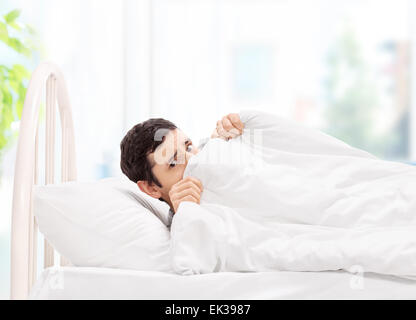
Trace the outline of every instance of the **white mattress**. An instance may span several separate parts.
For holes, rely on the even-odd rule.
[[[416,281],[372,274],[360,276],[340,271],[334,272],[272,272],[250,273],[218,273],[201,275],[185,276],[166,273],[100,268],[63,267],[65,268],[51,268],[44,270],[32,289],[30,299],[178,299],[213,299],[217,300],[226,299],[374,299],[416,299]]]

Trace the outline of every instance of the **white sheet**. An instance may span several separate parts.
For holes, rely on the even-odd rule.
[[[416,276],[416,168],[405,164],[380,160],[364,151],[352,147],[319,131],[307,128],[272,115],[253,111],[244,111],[239,114],[246,127],[242,136],[228,142],[218,139],[211,139],[199,154],[191,158],[185,172],[185,176],[193,176],[201,180],[204,186],[200,205],[187,202],[181,204],[171,226],[171,245],[174,271],[185,275],[225,271],[268,271],[273,270],[300,271],[348,270],[357,266],[366,272],[404,276]]]
[[[44,271],[32,290],[30,298],[35,299],[178,299],[280,299],[414,299],[416,295],[416,281],[402,279],[386,276],[352,274],[343,272],[274,272],[252,273],[219,273],[189,276],[182,276],[168,273],[100,268],[84,268],[67,267],[63,268],[51,268]]]

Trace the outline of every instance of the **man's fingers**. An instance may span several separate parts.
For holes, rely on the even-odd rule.
[[[217,130],[218,136],[222,139],[226,140],[225,131],[222,125],[221,120],[219,121],[217,121]]]
[[[212,139],[216,138],[220,138],[219,133],[218,135],[217,129],[215,129],[212,134],[211,137]]]
[[[222,135],[219,131],[219,122],[221,121],[217,121],[216,129],[215,130],[211,137],[212,138],[219,138],[225,140],[227,140],[227,138]]]
[[[233,138],[233,134],[226,131],[223,126],[222,123],[222,121],[218,121],[217,124],[217,131],[220,136],[227,139],[232,138]]]
[[[201,182],[197,179],[193,177],[187,177],[175,184],[172,188],[175,192],[178,191],[180,191],[187,188],[192,186],[193,185],[202,192],[203,190],[203,186]]]
[[[230,120],[226,117],[225,116],[222,120],[222,124],[224,129],[231,135],[231,138],[234,138],[241,134],[240,130],[234,126],[233,125]]]
[[[191,196],[195,198],[198,204],[200,201],[201,196],[199,192],[194,189],[190,188],[189,188],[175,194],[171,200],[174,201],[183,201],[187,196]]]
[[[191,202],[198,203],[198,200],[196,199],[191,195],[188,195],[184,197],[181,202],[185,202],[186,201]]]
[[[201,182],[197,179],[193,177],[187,177],[174,185],[169,192],[169,196],[172,203],[173,209],[176,213],[178,207],[182,201],[189,201],[194,202],[198,204],[200,203],[201,195],[202,190],[203,192],[203,187]]]
[[[242,123],[238,114],[230,114],[222,118],[222,120],[217,122],[217,127],[216,132],[217,130],[218,135],[228,140],[236,137],[242,134],[244,126],[244,124]]]
[[[227,115],[228,120],[231,122],[234,127],[238,129],[242,134],[243,128],[244,130],[244,125],[241,120],[239,115],[235,113],[234,113]]]
[[[227,131],[229,131],[234,128],[233,124],[231,122],[227,117],[223,117],[222,120],[222,124],[223,128]]]
[[[212,134],[210,138],[219,138],[223,139],[227,141],[234,138],[238,137],[242,134],[244,129],[244,125],[241,120],[239,114],[235,113],[231,113],[224,117],[219,121],[217,121],[216,128]]]
[[[198,186],[202,193],[203,189],[204,191],[204,185],[203,187],[201,180],[200,182],[197,178],[191,177],[187,177],[184,179],[191,181],[192,181]]]
[[[192,189],[196,191],[194,192],[201,193],[202,191],[199,186],[198,186],[194,183],[190,181],[187,182],[178,186],[174,189],[173,188],[173,193],[176,194],[177,194],[185,190],[187,190]]]
[[[183,180],[188,181],[192,181],[194,183],[200,188],[201,192],[203,191],[203,186],[201,182],[201,181],[196,178],[190,176],[188,177],[187,177]]]

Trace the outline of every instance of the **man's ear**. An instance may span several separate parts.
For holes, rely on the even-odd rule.
[[[150,184],[146,181],[138,181],[137,184],[140,190],[150,196],[157,199],[161,198],[162,194],[159,188],[154,184]]]

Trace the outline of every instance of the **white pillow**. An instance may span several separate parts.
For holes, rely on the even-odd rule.
[[[75,266],[120,268],[142,270],[171,271],[169,256],[170,232],[167,225],[168,221],[169,209],[168,205],[141,192],[136,185],[125,177],[103,179],[96,182],[69,182],[44,186],[34,186],[34,213],[40,230],[57,251],[71,262]]]

